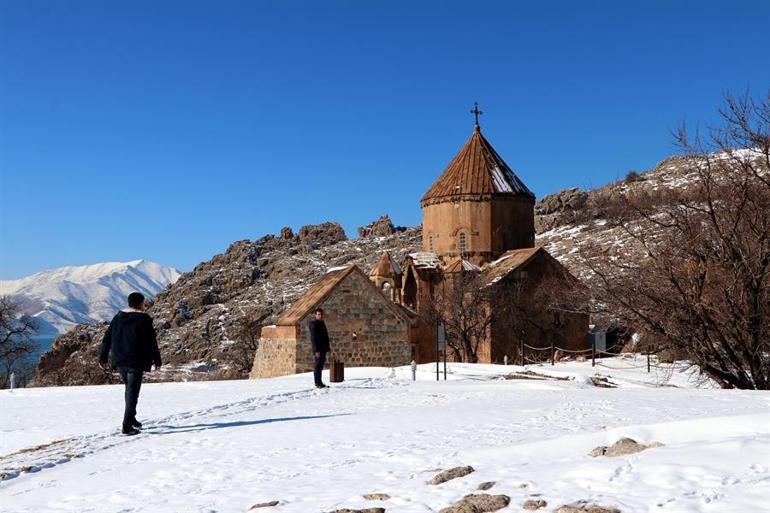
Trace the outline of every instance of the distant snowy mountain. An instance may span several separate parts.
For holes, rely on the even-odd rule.
[[[126,307],[126,298],[129,293],[137,291],[149,298],[154,296],[179,278],[180,274],[176,269],[143,260],[135,260],[127,262],[114,262],[46,270],[18,280],[0,280],[0,295],[11,295],[19,300],[25,313],[35,316],[39,320],[41,333],[62,333],[76,324],[97,322],[111,319],[118,310]]]

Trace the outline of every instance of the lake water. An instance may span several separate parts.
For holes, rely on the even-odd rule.
[[[58,335],[54,334],[53,335],[49,334],[50,335],[42,335],[36,336],[31,338],[36,347],[35,351],[32,356],[36,361],[39,357],[39,356],[50,348],[53,342]]]

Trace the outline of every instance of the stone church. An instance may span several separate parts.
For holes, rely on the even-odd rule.
[[[423,251],[411,254],[398,263],[387,253],[383,254],[367,275],[355,266],[331,271],[316,283],[271,326],[263,327],[251,377],[260,378],[309,371],[312,365],[307,323],[315,307],[323,307],[332,340],[333,355],[350,366],[405,366],[413,359],[419,363],[435,361],[435,323],[427,319],[427,309],[457,277],[471,272],[483,287],[500,287],[517,279],[526,284],[519,301],[531,301],[535,290],[541,284],[567,288],[582,286],[565,268],[543,248],[535,247],[534,209],[535,196],[505,162],[482,134],[477,121],[470,137],[421,199]],[[530,345],[543,346],[553,343],[568,350],[588,348],[588,317],[582,314],[549,312],[535,307],[529,314],[536,329],[521,330],[504,316],[496,316],[478,350],[478,362],[497,363],[518,353],[519,343],[523,340]],[[488,308],[499,308],[505,305],[489,304]]]

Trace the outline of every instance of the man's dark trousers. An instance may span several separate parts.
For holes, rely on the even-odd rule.
[[[143,374],[143,370],[125,367],[120,367],[118,370],[125,384],[125,408],[122,428],[125,431],[131,430],[133,424],[136,420],[136,408],[142,382]]]
[[[325,364],[326,358],[326,351],[321,351],[317,357],[314,353],[314,379],[316,385],[322,385],[322,372]]]

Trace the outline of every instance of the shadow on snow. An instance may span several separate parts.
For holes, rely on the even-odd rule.
[[[213,429],[232,428],[265,424],[269,424],[277,422],[283,422],[307,420],[319,419],[344,416],[353,415],[350,413],[345,413],[341,414],[336,414],[309,416],[305,416],[273,418],[249,421],[241,421],[210,423],[203,423],[188,425],[177,426],[169,425],[162,425],[149,426],[141,432],[151,434],[169,434],[191,432],[208,430]]]

